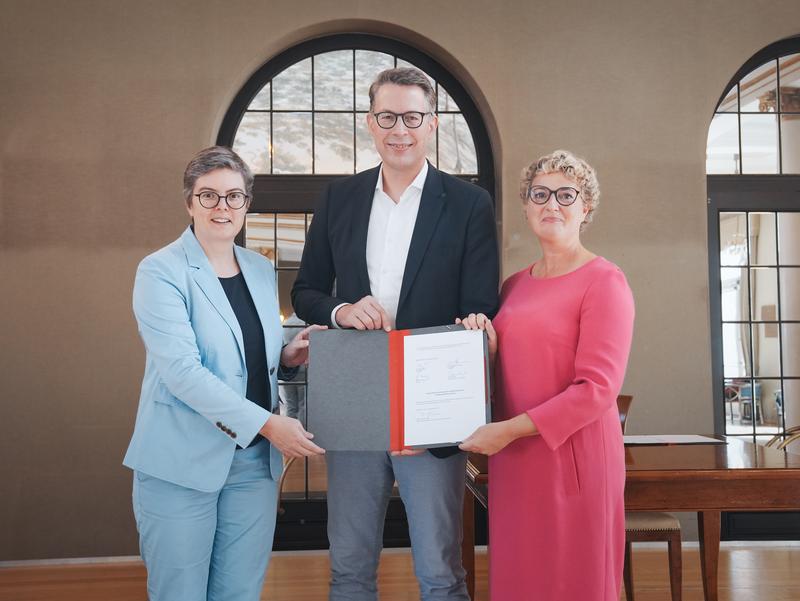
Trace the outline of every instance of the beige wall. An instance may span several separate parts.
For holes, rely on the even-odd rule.
[[[0,264],[2,332],[0,395],[0,559],[133,554],[137,549],[130,503],[130,473],[119,465],[133,422],[144,358],[129,306],[135,264],[147,253],[177,237],[186,221],[179,196],[182,167],[195,150],[212,142],[227,105],[248,76],[264,61],[293,43],[320,33],[353,30],[390,33],[425,48],[460,75],[479,99],[493,132],[501,190],[504,273],[508,275],[531,261],[535,249],[520,219],[515,183],[523,162],[556,147],[567,147],[589,158],[599,170],[604,195],[596,221],[585,237],[589,247],[623,266],[637,299],[637,328],[625,391],[636,396],[630,429],[635,432],[711,432],[704,142],[711,113],[726,81],[755,50],[800,30],[800,5],[794,0],[765,2],[676,0],[671,2],[547,0],[488,3],[480,0],[452,2],[452,12],[423,0],[395,3],[342,0],[335,2],[291,0],[210,2],[52,1],[28,2],[3,0],[0,6]]]

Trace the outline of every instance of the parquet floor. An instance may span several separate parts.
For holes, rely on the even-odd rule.
[[[103,562],[8,566],[0,567],[0,601],[145,601],[145,570],[139,561],[115,561]],[[727,545],[723,543],[720,559],[720,601],[800,601],[800,543],[741,544]],[[261,601],[327,601],[328,560],[324,552],[303,552],[299,553],[277,553],[273,556]],[[666,601],[670,600],[666,551],[649,546],[636,549],[634,555],[634,581],[637,601]],[[383,555],[379,577],[381,601],[415,601],[419,599],[413,574],[410,555],[406,550],[388,550]],[[703,597],[697,547],[686,545],[684,549],[684,601],[701,601]],[[478,582],[476,601],[488,601],[486,552],[479,552],[476,557]]]

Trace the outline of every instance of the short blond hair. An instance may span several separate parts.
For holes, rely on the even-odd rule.
[[[520,196],[524,204],[528,199],[528,192],[533,179],[538,175],[554,173],[561,173],[566,177],[576,183],[580,190],[580,197],[588,211],[581,225],[581,232],[592,221],[594,212],[599,204],[600,190],[595,170],[583,159],[566,150],[556,150],[551,153],[541,157],[523,169],[520,184]]]

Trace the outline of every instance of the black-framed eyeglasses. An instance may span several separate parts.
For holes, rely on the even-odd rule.
[[[205,190],[193,196],[198,197],[200,205],[205,208],[212,209],[216,207],[223,198],[227,204],[230,209],[237,210],[242,208],[247,202],[250,197],[242,192],[232,192],[226,195],[221,195],[213,191]]]
[[[428,112],[410,111],[400,114],[388,111],[384,111],[376,113],[372,113],[378,126],[383,129],[390,129],[394,127],[397,121],[398,117],[401,117],[404,124],[407,128],[412,129],[418,128],[422,125],[425,116],[432,113]]]
[[[580,191],[572,187],[561,187],[556,190],[552,190],[545,186],[530,186],[528,189],[528,197],[534,204],[543,205],[547,203],[552,195],[554,195],[558,204],[565,207],[573,204],[576,200]]]

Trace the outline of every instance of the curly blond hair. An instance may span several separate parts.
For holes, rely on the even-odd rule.
[[[556,150],[551,153],[541,157],[522,170],[522,176],[520,182],[520,196],[524,204],[528,199],[528,191],[533,180],[537,175],[555,173],[559,172],[574,182],[578,186],[583,205],[589,209],[581,225],[581,232],[592,221],[595,210],[599,204],[600,190],[595,170],[583,159],[566,150]]]

